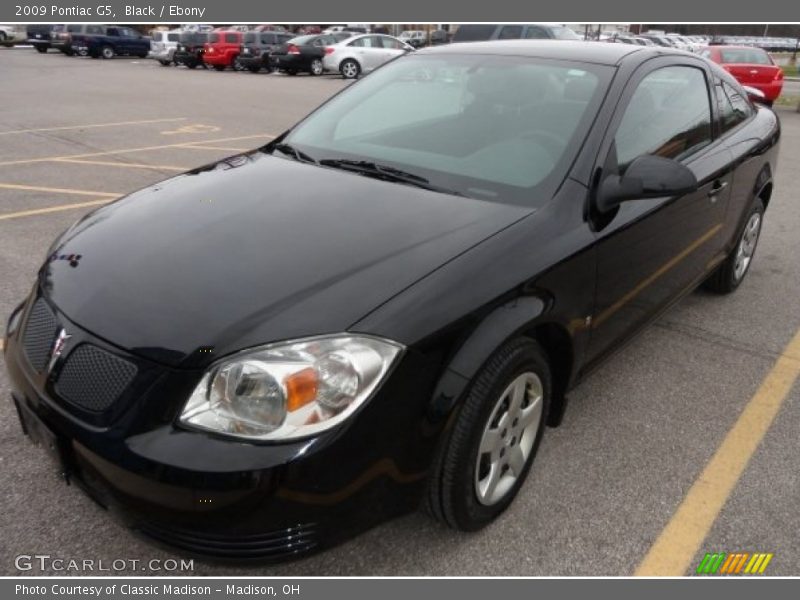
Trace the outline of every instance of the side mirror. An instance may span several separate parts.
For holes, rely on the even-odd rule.
[[[744,89],[749,99],[753,102],[762,104],[766,104],[767,102],[765,94],[760,90],[756,88],[749,86],[743,86],[743,90]]]
[[[597,209],[603,213],[610,211],[624,201],[686,194],[697,189],[698,183],[693,172],[681,163],[672,159],[651,155],[644,155],[632,160],[623,176],[609,175],[601,182],[597,191],[596,200]]]

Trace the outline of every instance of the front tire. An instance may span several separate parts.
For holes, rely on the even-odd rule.
[[[737,239],[737,243],[731,252],[708,279],[704,283],[704,287],[719,294],[727,294],[736,290],[744,279],[750,267],[755,253],[763,222],[764,208],[763,202],[757,198],[753,204]]]
[[[106,45],[101,48],[100,52],[100,56],[104,59],[110,59],[114,58],[115,54],[114,49],[110,46]]]
[[[469,531],[480,529],[498,517],[512,502],[527,476],[542,437],[550,404],[552,386],[550,369],[544,352],[535,341],[525,338],[517,338],[502,346],[486,362],[470,386],[457,416],[439,450],[428,482],[427,509],[432,516],[455,529]]]
[[[352,59],[345,59],[340,65],[340,72],[344,79],[356,79],[359,75],[361,71],[361,68],[358,62]]]
[[[318,59],[313,59],[310,65],[310,71],[309,71],[312,76],[319,76],[323,74],[324,69],[323,65],[322,60]]]

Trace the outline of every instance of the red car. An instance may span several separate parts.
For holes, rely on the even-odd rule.
[[[204,47],[203,62],[217,70],[222,71],[229,67],[236,67],[236,59],[238,58],[244,38],[244,33],[239,31],[216,31],[209,34],[208,41]]]
[[[759,90],[764,93],[766,101],[770,104],[781,95],[783,84],[784,76],[780,67],[775,64],[767,52],[759,48],[739,46],[709,46],[701,51],[701,55],[719,64],[732,75],[742,84]]]

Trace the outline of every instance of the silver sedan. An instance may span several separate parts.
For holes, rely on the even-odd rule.
[[[396,57],[407,52],[414,50],[413,47],[394,37],[382,34],[363,34],[346,39],[336,44],[327,47],[323,62],[324,70],[330,72],[340,72],[345,79],[356,79],[360,74],[368,72]]]

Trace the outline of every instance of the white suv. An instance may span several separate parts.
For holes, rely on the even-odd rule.
[[[175,53],[179,43],[181,30],[174,30],[166,31],[160,30],[151,32],[150,52],[147,57],[158,61],[163,66],[168,66],[173,63]]]

